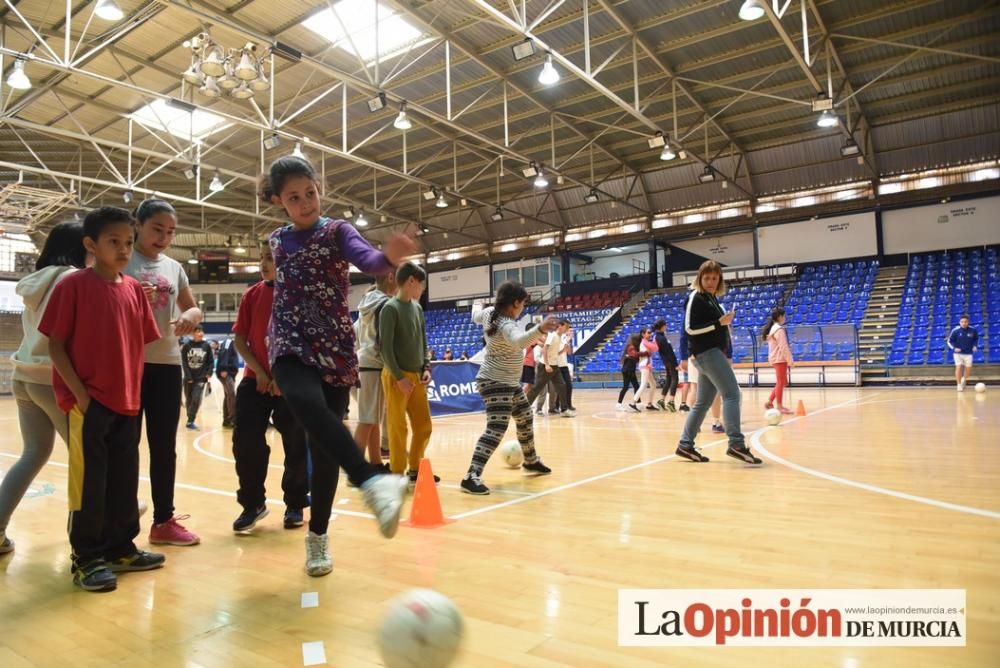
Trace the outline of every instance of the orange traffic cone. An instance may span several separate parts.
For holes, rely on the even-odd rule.
[[[804,405],[803,401],[799,400],[797,405],[796,416],[803,417],[807,415]]]
[[[429,459],[423,458],[420,463],[413,499],[410,519],[401,523],[407,526],[421,528],[434,528],[452,522],[444,517]]]

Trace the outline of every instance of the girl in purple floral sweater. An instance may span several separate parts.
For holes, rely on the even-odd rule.
[[[261,196],[265,202],[284,209],[292,223],[275,231],[269,238],[276,269],[273,310],[268,332],[269,356],[274,379],[295,418],[308,433],[313,465],[311,483],[311,514],[306,542],[306,572],[314,577],[330,573],[333,564],[329,554],[327,528],[341,468],[364,493],[364,501],[375,514],[383,536],[392,537],[396,532],[407,482],[403,476],[385,475],[365,460],[344,423],[350,389],[357,381],[355,338],[348,307],[349,267],[351,263],[370,275],[383,275],[416,250],[412,239],[399,233],[386,239],[383,252],[374,248],[346,221],[320,217],[319,185],[313,167],[304,159],[288,156],[276,160],[261,180]]]

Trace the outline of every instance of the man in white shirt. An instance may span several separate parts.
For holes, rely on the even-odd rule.
[[[533,403],[538,396],[544,391],[547,383],[551,382],[555,391],[559,406],[568,407],[567,388],[559,368],[559,356],[564,347],[562,337],[570,327],[568,321],[562,320],[558,328],[549,334],[542,349],[542,364],[538,367],[535,384],[527,396],[529,404]],[[567,409],[560,412],[563,417],[575,417],[575,410]],[[550,401],[550,412],[555,406]]]

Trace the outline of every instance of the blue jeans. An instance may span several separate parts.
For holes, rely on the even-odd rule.
[[[680,441],[682,447],[694,447],[694,439],[717,394],[721,392],[723,420],[730,447],[745,448],[745,440],[740,428],[741,422],[740,415],[741,393],[735,374],[729,361],[721,349],[714,348],[699,354],[688,362],[695,364],[700,374],[698,382],[696,400],[687,417]]]

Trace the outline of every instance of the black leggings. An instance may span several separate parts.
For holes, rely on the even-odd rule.
[[[321,535],[327,532],[332,507],[339,478],[339,469],[343,468],[351,481],[359,487],[379,472],[366,460],[343,421],[349,401],[349,388],[345,386],[334,386],[324,382],[317,368],[307,365],[295,356],[282,356],[272,365],[272,374],[293,416],[305,430],[309,440],[312,467],[310,486],[312,498],[309,528],[313,533]]]
[[[679,381],[679,377],[677,368],[665,363],[665,369],[666,375],[662,390],[661,396],[665,396],[669,395],[672,399],[676,394]]]
[[[635,369],[622,369],[623,382],[623,386],[619,394],[618,403],[621,404],[626,396],[630,384],[633,388],[633,403],[637,399],[640,385],[636,375]]]
[[[146,423],[146,435],[150,454],[149,473],[153,506],[153,523],[158,524],[168,521],[174,514],[174,490],[176,474],[176,436],[181,409],[182,375],[181,365],[145,363],[141,391],[140,432],[143,418]]]

